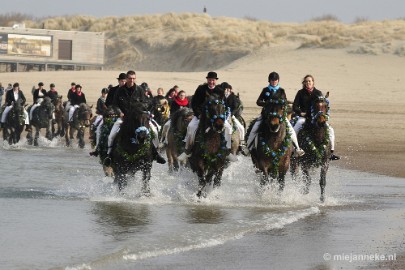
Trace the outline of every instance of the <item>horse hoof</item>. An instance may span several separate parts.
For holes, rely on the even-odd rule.
[[[325,197],[326,196],[322,195],[320,197],[320,202],[324,203],[325,201]]]

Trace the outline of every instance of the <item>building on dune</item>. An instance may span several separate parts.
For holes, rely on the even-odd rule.
[[[12,27],[0,27],[0,72],[37,71],[70,70],[74,70],[103,69],[104,63],[105,45],[104,32],[63,31],[59,30],[37,29],[26,28],[22,25],[17,24]]]

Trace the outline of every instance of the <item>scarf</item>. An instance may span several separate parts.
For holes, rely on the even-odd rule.
[[[186,98],[185,97],[182,101],[179,97],[175,97],[174,100],[178,105],[184,107],[188,105],[188,99]]]
[[[82,94],[81,90],[80,92],[76,92],[77,95],[79,96],[83,95]]]
[[[309,94],[311,94],[314,88],[314,87],[310,88],[305,88]]]
[[[269,83],[268,89],[271,90],[269,91],[274,93],[277,92],[280,87],[278,83],[276,86],[271,86]]]

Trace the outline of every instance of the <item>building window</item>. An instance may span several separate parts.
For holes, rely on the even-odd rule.
[[[72,40],[59,40],[59,47],[58,60],[72,60]]]

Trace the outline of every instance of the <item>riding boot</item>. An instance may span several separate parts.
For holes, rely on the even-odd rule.
[[[96,150],[89,153],[90,156],[95,156],[96,158],[99,154],[100,153]]]
[[[112,148],[110,147],[108,147],[107,156],[104,160],[103,163],[103,165],[107,167],[111,166],[112,161],[112,157],[111,152]]]
[[[329,159],[332,160],[340,160],[340,156],[335,155],[333,152],[333,149],[331,152],[331,155]]]
[[[153,159],[157,161],[157,163],[164,164],[166,163],[166,160],[160,155],[155,146],[152,146],[152,149]]]
[[[29,124],[24,125],[26,126],[25,131],[29,132],[30,130],[31,132],[31,128]]]

